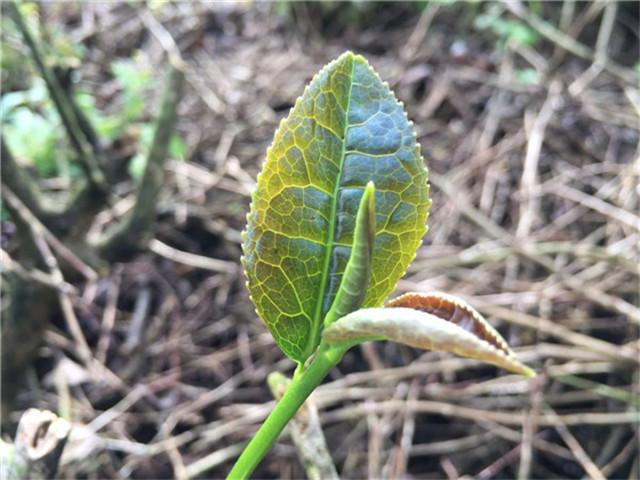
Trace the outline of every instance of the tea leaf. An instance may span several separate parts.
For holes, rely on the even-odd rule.
[[[323,332],[323,338],[331,344],[350,347],[369,340],[388,340],[427,350],[449,352],[465,357],[480,360],[529,377],[535,376],[535,372],[518,360],[506,342],[480,314],[462,300],[448,295],[436,294],[423,295],[419,294],[408,294],[394,306],[382,308],[362,309],[345,316],[335,322]]]
[[[465,301],[455,296],[439,292],[415,293],[409,292],[387,302],[385,306],[389,308],[405,307],[426,312],[455,324],[461,328],[490,343],[503,352],[509,353],[509,346],[499,333],[485,320],[483,316]]]
[[[323,321],[338,291],[352,249],[356,213],[365,187],[369,181],[375,182],[376,232],[369,283],[363,304],[367,307],[379,306],[393,289],[413,258],[423,236],[429,207],[427,176],[411,124],[391,91],[362,57],[347,52],[321,70],[314,78],[276,132],[253,197],[243,244],[243,262],[248,280],[248,288],[259,314],[286,355],[299,362],[304,362],[314,351],[319,343]]]
[[[325,328],[339,318],[359,308],[365,297],[370,278],[371,264],[375,239],[375,185],[370,181],[366,187],[361,199],[359,208],[356,217],[356,222],[354,234],[354,240],[350,257],[343,274],[342,281],[337,294],[331,308],[325,317],[323,324]]]

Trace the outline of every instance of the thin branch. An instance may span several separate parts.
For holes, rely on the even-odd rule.
[[[505,1],[504,4],[512,13],[525,21],[536,31],[565,50],[581,58],[600,64],[611,73],[626,82],[633,84],[637,83],[638,79],[637,75],[631,70],[620,65],[607,58],[602,58],[599,54],[570,36],[557,29],[551,24],[540,17],[532,13],[519,1]]]
[[[618,2],[609,2],[606,6],[601,21],[595,48],[595,55],[599,62],[605,63],[607,58],[607,52],[618,9]]]
[[[633,478],[634,474],[638,479],[638,472],[640,472],[638,461],[637,450],[638,452],[638,445],[637,432],[635,435],[609,463],[602,468],[602,474],[606,476],[610,475],[625,462],[635,453],[636,455],[636,459],[634,464],[631,469],[631,474],[629,478]]]
[[[376,414],[404,412],[410,412],[439,415],[449,418],[457,418],[479,423],[489,421],[508,426],[521,426],[526,420],[526,414],[522,412],[483,409],[463,406],[440,401],[420,400],[410,403],[400,400],[387,400],[373,403],[360,403],[339,408],[324,413],[322,418],[323,424],[353,420],[373,413]],[[540,414],[539,426],[543,427],[556,426],[559,420],[568,426],[589,425],[615,425],[620,424],[633,425],[637,423],[637,413],[633,411],[609,412],[594,412],[572,413],[552,416],[545,411]]]
[[[149,244],[150,250],[158,255],[178,263],[196,268],[207,270],[220,273],[238,273],[238,267],[235,262],[222,260],[203,256],[179,250],[156,239],[152,239]]]
[[[508,308],[483,303],[482,297],[475,297],[474,302],[480,311],[486,315],[490,315],[512,324],[523,326],[538,331],[542,334],[551,336],[573,345],[575,345],[596,353],[601,354],[620,362],[638,362],[637,352],[632,349],[610,343],[600,339],[592,337],[583,333],[575,332],[569,328],[557,322],[531,315]]]
[[[518,480],[530,478],[533,454],[534,441],[536,434],[538,418],[543,397],[543,383],[544,377],[541,377],[540,379],[531,383],[530,399],[531,407],[529,411],[526,415],[526,420],[523,425],[520,453],[520,464],[518,470]]]
[[[66,94],[57,77],[46,65],[41,51],[24,20],[19,8],[14,2],[9,2],[7,6],[9,14],[20,31],[31,53],[32,58],[40,74],[44,80],[61,119],[70,141],[78,155],[78,159],[89,182],[100,192],[106,192],[105,179],[97,158],[93,150],[84,134],[79,120],[72,105],[73,99]]]
[[[607,58],[607,51],[615,20],[618,6],[617,2],[609,2],[604,9],[596,43],[595,52],[595,58],[597,62],[592,63],[591,66],[580,75],[569,85],[568,91],[573,97],[578,97],[587,86],[603,71]],[[565,2],[565,4],[573,4],[573,2]]]
[[[220,449],[190,464],[186,468],[186,474],[187,478],[199,477],[205,472],[233,459],[244,449],[244,442],[241,443],[237,443]]]
[[[568,254],[578,258],[586,258],[609,263],[613,266],[619,267],[636,275],[640,275],[640,267],[631,255],[616,252],[610,247],[602,247],[585,243],[575,243],[567,241],[529,242],[523,239],[523,247],[537,255],[547,255]],[[408,271],[419,271],[450,268],[502,261],[515,253],[513,248],[490,241],[448,255],[428,257],[415,261]]]
[[[548,404],[547,407],[546,415],[554,424],[555,429],[572,452],[577,460],[592,480],[605,480],[605,476],[603,474],[586,452],[576,438],[562,421],[562,420]]]
[[[415,57],[421,46],[424,45],[424,40],[430,31],[430,27],[440,7],[439,3],[433,2],[429,2],[416,23],[416,25],[408,38],[404,47],[401,51],[401,59],[404,64],[405,70],[408,65]]]
[[[552,193],[584,206],[631,228],[640,232],[640,216],[636,215],[632,212],[623,209],[601,199],[596,196],[587,194],[563,184],[554,186],[547,191],[542,188],[539,194]]]
[[[520,239],[528,236],[536,216],[540,201],[535,194],[538,182],[538,164],[543,145],[546,128],[559,104],[561,87],[560,82],[556,80],[550,86],[547,98],[537,114],[528,137],[526,152],[521,179],[520,190],[523,200],[520,206],[520,214],[515,236]]]
[[[397,446],[394,451],[394,455],[390,459],[392,470],[391,478],[405,478],[409,461],[412,454],[413,442],[416,426],[416,419],[414,414],[410,412],[403,412],[403,423],[400,438]],[[420,383],[414,378],[407,392],[407,403],[413,402],[418,399],[420,390]]]
[[[558,269],[550,258],[539,254],[528,245],[523,245],[509,232],[495,223],[482,212],[475,207],[461,190],[457,188],[444,176],[431,172],[430,177],[431,183],[440,189],[452,200],[452,204],[470,220],[492,237],[511,247],[516,253],[542,266],[556,275],[563,284],[580,295],[600,304],[625,316],[634,323],[640,325],[640,309],[621,298],[609,294],[597,288],[584,283],[580,280]]]
[[[2,193],[3,197],[11,207],[16,214],[20,216],[22,221],[29,226],[33,241],[46,267],[50,270],[50,274],[55,283],[62,285],[65,281],[56,258],[47,242],[52,236],[46,229],[33,215],[11,190],[4,186]],[[73,309],[72,303],[68,295],[62,290],[57,291],[59,303],[68,327],[75,341],[79,353],[86,365],[90,365],[92,361],[92,356],[91,351],[82,331],[81,327]]]
[[[0,249],[0,267],[3,272],[12,272],[25,280],[32,281],[55,290],[57,290],[70,295],[79,295],[76,287],[66,282],[60,282],[51,275],[44,272],[38,269],[29,269],[24,267],[18,262],[12,259],[8,253],[4,249]]]
[[[330,480],[339,479],[336,469],[328,449],[321,425],[317,408],[310,397],[305,402],[301,408],[291,420],[288,426],[294,444],[301,462],[309,479],[325,479]],[[272,394],[276,400],[280,399],[291,381],[279,372],[272,372],[267,379]]]
[[[42,236],[61,257],[72,267],[90,281],[96,280],[98,276],[97,272],[76,255],[74,252],[65,245],[38,219],[8,185],[2,183],[2,195],[19,218],[18,219],[26,225],[39,236]]]
[[[177,106],[181,97],[184,80],[184,72],[180,65],[171,64],[168,78],[163,95],[159,114],[156,120],[151,148],[148,153],[144,173],[137,190],[134,207],[123,219],[98,240],[98,250],[106,260],[114,260],[122,258],[139,249],[146,247],[150,239],[156,216],[156,209],[159,193],[163,183],[164,173],[164,167],[168,154],[169,142],[173,132],[177,117]]]
[[[100,363],[105,364],[112,336],[112,331],[115,324],[117,313],[117,304],[120,291],[120,285],[122,273],[122,265],[118,264],[114,268],[110,287],[107,294],[107,298],[100,330],[100,335],[97,344],[96,358]]]
[[[156,18],[151,11],[146,9],[138,10],[138,16],[152,34],[161,45],[167,54],[170,64],[176,68],[183,71],[185,70],[185,64],[183,60],[179,49],[174,39],[166,29]]]

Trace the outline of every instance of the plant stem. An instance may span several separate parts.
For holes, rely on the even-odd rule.
[[[14,1],[7,4],[8,13],[20,31],[30,51],[37,68],[43,78],[69,137],[70,143],[77,152],[79,161],[90,184],[100,193],[106,193],[107,186],[99,161],[84,134],[79,120],[76,114],[80,109],[71,105],[74,101],[72,96],[66,94],[58,79],[49,67],[45,63],[44,57],[35,39],[32,35],[22,15],[18,6]]]
[[[308,480],[340,480],[326,443],[325,437],[323,433],[317,408],[312,398],[308,398],[290,421],[289,426],[290,436],[297,451],[299,459],[305,471]],[[271,373],[268,377],[267,382],[274,398],[279,400],[286,391],[291,381],[284,375],[277,371]]]
[[[134,207],[120,222],[106,232],[104,236],[98,240],[97,246],[101,256],[109,261],[118,261],[129,256],[139,249],[146,248],[153,234],[153,228],[156,217],[156,208],[160,191],[163,184],[165,163],[169,155],[169,145],[177,120],[177,108],[182,96],[184,81],[184,71],[181,64],[177,65],[170,62],[170,68],[167,78],[158,115],[155,122],[152,144],[147,155],[144,173],[137,190]]]
[[[321,344],[315,357],[310,365],[304,370],[296,372],[286,392],[241,454],[228,476],[228,480],[244,479],[248,478],[269,450],[291,418],[295,415],[304,402],[330,371],[341,359],[347,349],[326,346]]]

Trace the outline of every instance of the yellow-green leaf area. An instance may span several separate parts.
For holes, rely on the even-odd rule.
[[[430,201],[426,170],[415,135],[402,106],[363,57],[347,52],[320,70],[276,132],[253,197],[243,244],[243,263],[248,280],[248,287],[258,313],[285,354],[298,362],[304,362],[314,351],[319,343],[323,318],[331,306],[351,252],[356,215],[363,191],[370,180],[375,184],[376,233],[370,281],[363,307],[379,307],[393,289],[413,258],[424,234]]]

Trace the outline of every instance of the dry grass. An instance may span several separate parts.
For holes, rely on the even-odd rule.
[[[68,293],[94,356],[114,375],[91,375],[71,363],[77,349],[61,318],[53,322],[29,387],[18,402],[69,414],[75,425],[61,472],[63,476],[97,478],[222,477],[273,404],[264,380],[272,369],[291,373],[292,363],[284,359],[250,305],[238,265],[240,236],[249,195],[273,131],[314,71],[348,47],[366,55],[402,98],[416,126],[431,175],[433,205],[428,236],[398,290],[441,290],[462,296],[484,313],[540,376],[532,381],[469,361],[390,344],[370,344],[351,352],[314,395],[333,458],[344,478],[583,478],[638,478],[638,358],[640,229],[638,152],[640,101],[637,71],[627,66],[637,54],[638,36],[631,26],[634,8],[613,3],[575,4],[542,5],[547,18],[561,13],[554,31],[518,3],[503,7],[538,31],[541,38],[534,48],[509,41],[497,52],[491,33],[474,31],[470,25],[483,7],[429,5],[421,15],[412,5],[369,5],[356,23],[322,24],[317,5],[295,5],[289,18],[274,15],[275,5],[166,5],[154,15],[174,39],[187,66],[188,87],[178,124],[190,150],[188,162],[170,162],[157,233],[150,252],[125,265],[115,265],[108,276],[76,285],[79,294]],[[90,43],[83,81],[108,103],[114,86],[105,81],[109,60],[140,49],[149,63],[161,69],[164,50],[138,6],[88,3],[76,12],[47,7],[58,20],[79,19],[65,27],[73,37]],[[260,477],[296,478],[304,475],[290,440],[284,437],[256,473]],[[522,81],[523,70],[535,71],[537,83]],[[113,208],[127,208],[126,195]]]

